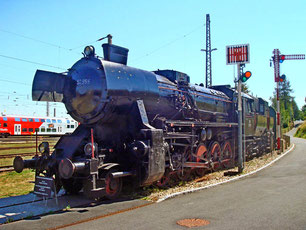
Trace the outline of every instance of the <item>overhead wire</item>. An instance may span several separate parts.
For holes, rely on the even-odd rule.
[[[69,50],[68,48],[63,47],[56,44],[55,44],[48,42],[43,41],[38,39],[27,36],[17,33],[9,31],[2,29],[0,29],[1,32],[3,32],[17,36],[30,40],[41,43],[47,45],[62,49]]]
[[[0,57],[6,58],[19,61],[25,62],[29,63],[43,66],[48,67],[54,68],[56,69],[65,70],[65,71],[68,69],[64,69],[64,68],[51,65],[41,63],[28,60],[14,57],[9,56],[0,54]]]
[[[88,43],[82,45],[69,49],[71,51],[78,48],[84,47],[88,45],[91,45],[97,42],[101,41],[109,36],[104,36],[106,37],[99,38],[98,40]]]
[[[52,43],[41,40],[27,36],[17,33],[2,29],[0,29],[0,31],[6,33],[20,37],[30,40],[40,43],[54,47],[60,49],[65,50],[71,52],[73,49],[68,48],[61,46],[57,44]],[[77,52],[76,52],[72,52],[79,55],[81,54]]]
[[[41,43],[47,45],[62,49],[69,51],[72,51],[78,48],[80,48],[88,45],[91,44],[98,42],[106,38],[107,38],[107,36],[94,41],[89,43],[89,42],[85,44],[72,48],[68,48],[52,43],[44,41],[34,38],[17,33],[2,29],[0,29],[1,32],[3,32],[17,36],[30,40]]]
[[[182,39],[183,39],[197,31],[201,28],[205,26],[207,24],[203,24],[203,25],[197,27],[191,31],[169,42],[168,42],[161,46],[153,50],[148,53],[137,58],[131,60],[130,62],[135,62],[145,57],[147,57],[166,47]]]
[[[0,79],[0,81],[5,82],[11,83],[24,85],[31,86],[31,84],[28,84],[23,82],[13,81],[5,79]]]

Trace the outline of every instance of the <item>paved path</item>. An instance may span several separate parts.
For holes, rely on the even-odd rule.
[[[188,218],[201,218],[211,221],[208,226],[197,228],[200,229],[306,229],[306,140],[295,138],[291,139],[296,145],[295,149],[273,165],[253,175],[240,180],[193,193],[176,197],[157,204],[153,204],[140,208],[108,216],[103,215],[106,208],[104,205],[97,207],[93,210],[88,210],[88,214],[93,212],[101,217],[84,223],[67,227],[67,229],[162,229],[185,229],[185,227],[178,226],[176,222],[181,219]],[[66,223],[78,221],[78,216],[83,218],[87,215],[86,212],[81,215],[75,215],[75,213],[66,214],[68,213],[47,216],[37,220],[29,220],[21,221],[3,226],[3,229],[35,229],[43,226],[54,227]],[[120,206],[120,203],[116,203],[115,206]]]

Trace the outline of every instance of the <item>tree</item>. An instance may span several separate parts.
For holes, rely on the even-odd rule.
[[[301,113],[301,112],[298,107],[293,97],[292,100],[292,106],[294,118],[294,120],[300,120],[302,118]]]
[[[249,94],[250,92],[248,85],[246,83],[242,83],[241,86],[241,91],[245,93]]]
[[[302,112],[301,110],[302,115],[302,119],[305,120],[306,120],[306,103],[302,108]]]
[[[291,86],[289,80],[286,80],[286,79],[282,82],[280,82],[279,86],[279,91],[280,99],[284,102],[285,110],[289,108],[290,106],[290,102],[292,99],[293,98],[289,95],[294,92],[293,91],[291,88]]]
[[[296,120],[300,119],[300,112],[296,103],[294,99],[295,98],[291,96],[291,93],[293,93],[289,80],[284,80],[284,82],[280,82],[279,85],[279,92],[280,106],[281,122],[283,129],[291,125],[289,124]],[[270,99],[272,103],[272,107],[277,110],[276,97],[276,91],[275,91],[272,99],[271,97]]]

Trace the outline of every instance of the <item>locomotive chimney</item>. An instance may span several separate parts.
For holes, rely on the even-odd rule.
[[[109,42],[102,45],[103,49],[104,57],[105,60],[121,64],[125,65],[127,64],[128,52],[129,50],[123,47],[117,46],[112,44],[112,35],[110,34],[107,35],[108,41]]]
[[[107,35],[108,40],[108,44],[110,44],[111,46],[112,42],[112,35],[110,34]]]

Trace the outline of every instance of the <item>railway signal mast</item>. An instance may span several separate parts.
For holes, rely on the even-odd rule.
[[[227,65],[237,64],[237,77],[236,82],[238,82],[238,90],[237,88],[238,94],[238,172],[242,174],[244,167],[244,154],[242,151],[242,145],[243,147],[242,140],[242,109],[241,88],[241,83],[247,81],[251,76],[251,72],[249,71],[243,72],[243,68],[245,64],[250,62],[249,51],[249,44],[245,44],[241,45],[238,45],[226,46],[226,61]]]
[[[281,125],[280,124],[280,110],[279,91],[279,82],[283,82],[285,78],[285,75],[280,76],[280,63],[283,63],[285,59],[286,60],[303,60],[305,59],[305,55],[304,54],[290,55],[282,55],[279,49],[274,49],[272,58],[274,66],[274,79],[276,83],[276,88],[277,108],[277,125],[276,129],[277,143],[277,148],[279,151],[280,147]]]
[[[201,49],[201,51],[205,51],[206,53],[206,79],[205,84],[206,88],[212,86],[212,80],[211,63],[211,52],[217,50],[217,48],[211,49],[211,41],[210,24],[210,15],[208,14],[206,14],[206,49]]]

